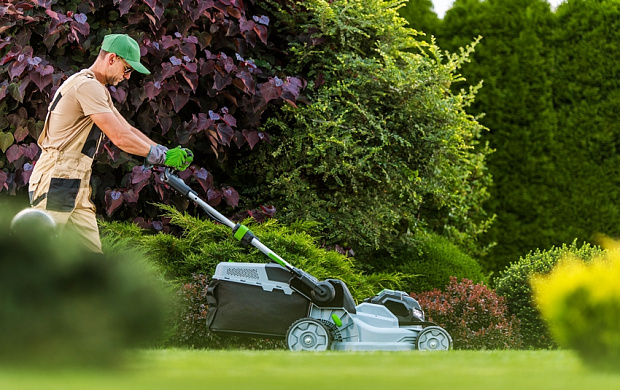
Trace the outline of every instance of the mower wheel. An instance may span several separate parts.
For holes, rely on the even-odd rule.
[[[331,349],[332,337],[330,330],[326,327],[324,323],[319,320],[311,318],[303,318],[294,322],[290,327],[287,333],[286,338],[287,344],[290,350],[295,351],[323,351]]]
[[[448,350],[452,349],[452,339],[448,332],[444,329],[438,326],[430,326],[423,329],[418,335],[416,342],[416,350],[429,351]]]

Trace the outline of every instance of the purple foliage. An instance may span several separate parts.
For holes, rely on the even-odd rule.
[[[171,2],[159,0],[88,0],[78,5],[66,0],[7,0],[0,5],[0,106],[5,107],[0,125],[0,193],[23,193],[39,152],[36,142],[42,128],[51,98],[61,83],[78,69],[90,66],[97,54],[102,37],[108,33],[125,32],[140,43],[144,63],[153,74],[135,77],[109,89],[117,107],[130,122],[158,142],[168,146],[183,145],[195,152],[194,165],[181,174],[184,180],[195,183],[210,204],[217,205],[223,200],[229,208],[238,206],[240,196],[233,183],[219,185],[211,171],[226,172],[225,162],[232,148],[253,150],[259,142],[269,142],[269,135],[258,130],[270,105],[295,104],[307,82],[297,77],[276,73],[282,57],[270,41],[271,18],[255,0],[186,0]],[[96,164],[93,174],[94,198],[99,211],[105,210],[108,217],[131,219],[146,212],[146,222],[156,217],[156,212],[149,202],[169,202],[173,195],[160,180],[158,169],[141,168],[142,160],[126,154],[107,141],[97,159],[107,164]]]

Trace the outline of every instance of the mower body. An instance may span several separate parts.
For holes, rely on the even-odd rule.
[[[212,331],[217,332],[264,337],[284,338],[290,350],[330,350],[367,351],[428,350],[447,350],[451,348],[452,342],[450,335],[442,328],[430,322],[425,321],[424,314],[418,302],[404,292],[387,290],[356,304],[345,283],[336,279],[325,280],[334,288],[333,299],[327,302],[317,301],[289,271],[277,264],[243,263],[219,263],[207,290],[208,305],[207,324]]]

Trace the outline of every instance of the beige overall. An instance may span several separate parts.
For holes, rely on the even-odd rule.
[[[89,250],[101,252],[101,243],[97,224],[95,207],[91,200],[90,178],[92,170],[93,160],[102,138],[102,132],[89,117],[90,114],[100,112],[116,112],[108,92],[94,77],[91,71],[85,70],[66,80],[57,92],[49,108],[44,128],[38,140],[42,151],[31,176],[29,186],[30,203],[32,207],[46,211],[57,223],[61,229],[69,228],[84,238],[84,243]]]

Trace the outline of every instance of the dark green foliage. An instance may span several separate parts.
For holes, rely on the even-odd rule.
[[[534,302],[530,280],[535,274],[548,274],[562,257],[569,256],[587,262],[604,253],[599,247],[584,243],[580,248],[575,240],[572,244],[555,247],[546,251],[537,250],[528,254],[512,264],[502,272],[496,282],[496,290],[499,295],[504,297],[510,314],[515,315],[521,322],[521,331],[525,347],[536,348],[555,348],[556,344],[549,332],[548,328]]]
[[[2,250],[0,258],[0,330],[5,336],[0,341],[0,360],[3,364],[70,365],[106,365],[122,363],[124,350],[128,348],[155,346],[163,337],[166,312],[171,296],[167,296],[165,286],[143,259],[139,252],[122,249],[119,245],[106,256],[83,251],[73,236],[55,237],[32,226],[28,230],[29,234],[9,234],[9,225],[12,215],[4,209],[0,218],[0,246]]]
[[[425,33],[424,39],[429,42],[431,42],[431,36],[435,35],[439,28],[440,20],[435,12],[434,12],[432,0],[408,0],[403,7],[398,9],[399,14],[409,23],[408,27],[412,28],[421,33]]]
[[[421,292],[444,288],[450,281],[451,277],[470,279],[475,283],[486,283],[487,281],[478,262],[447,239],[433,233],[420,233],[412,240],[398,249],[392,261],[383,263],[381,268],[389,271],[402,273],[404,277],[401,289],[408,292]]]
[[[484,79],[484,84],[471,108],[473,115],[485,114],[479,121],[491,130],[482,136],[496,152],[489,156],[487,165],[495,184],[490,190],[491,198],[484,208],[498,216],[485,238],[484,243],[497,243],[481,261],[487,270],[497,272],[530,250],[545,249],[575,240],[591,241],[598,232],[616,237],[620,232],[620,211],[617,203],[620,172],[617,149],[618,117],[618,54],[619,8],[616,0],[600,0],[592,1],[570,0],[560,5],[556,13],[550,12],[548,2],[541,0],[456,0],[453,8],[447,13],[438,36],[439,45],[449,50],[454,50],[480,34],[483,38],[469,64],[463,66],[463,76],[472,84]]]
[[[620,118],[620,82],[617,76],[620,75],[620,48],[616,43],[620,37],[620,4],[614,0],[570,0],[557,10],[557,24],[563,28],[555,30],[553,37],[556,62],[553,89],[554,102],[557,110],[557,131],[552,134],[551,151],[555,157],[553,171],[546,176],[554,178],[548,194],[550,201],[544,202],[548,207],[545,214],[539,214],[540,220],[545,220],[553,228],[556,242],[568,242],[574,238],[591,242],[598,233],[614,237],[620,236],[620,158],[619,150]]]
[[[285,26],[297,36],[301,30],[313,35],[293,42],[290,50],[294,55],[289,70],[309,80],[309,104],[297,108],[285,107],[263,126],[272,135],[273,143],[260,145],[257,154],[241,162],[237,171],[255,173],[259,183],[252,190],[254,203],[274,204],[278,210],[278,218],[286,223],[300,219],[319,221],[324,232],[327,244],[352,247],[360,262],[372,262],[378,248],[391,254],[396,246],[419,228],[437,231],[470,249],[475,250],[475,237],[486,228],[487,218],[480,205],[487,198],[486,187],[491,181],[485,171],[484,160],[488,151],[485,146],[473,151],[483,127],[463,111],[473,98],[473,92],[451,94],[448,87],[457,77],[454,72],[466,58],[466,54],[444,58],[436,46],[415,39],[390,2],[365,0],[343,2],[305,1],[297,10],[295,23]]]
[[[564,242],[556,232],[562,228],[553,221],[550,211],[558,200],[548,188],[555,182],[551,179],[557,159],[548,151],[557,127],[552,88],[554,62],[553,53],[549,48],[554,19],[545,0],[508,0],[468,1],[458,0],[445,16],[438,42],[447,49],[455,50],[466,41],[478,36],[483,37],[470,62],[463,67],[463,76],[471,83],[484,82],[469,111],[476,115],[484,115],[479,121],[491,130],[482,136],[495,151],[488,158],[488,168],[493,177],[493,185],[490,190],[491,198],[484,206],[491,213],[497,214],[497,218],[483,239],[489,245],[497,243],[482,260],[485,270],[497,272],[520,255],[530,250]]]
[[[481,284],[474,284],[471,280],[463,279],[459,282],[457,278],[451,276],[449,284],[445,288],[412,295],[420,303],[428,320],[436,323],[448,331],[452,337],[455,349],[475,350],[484,349],[513,349],[521,347],[521,337],[519,331],[519,320],[513,315],[509,315],[504,298],[499,296],[492,290]]]

